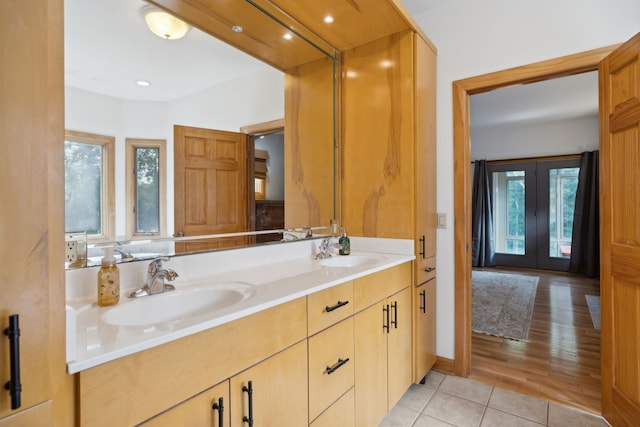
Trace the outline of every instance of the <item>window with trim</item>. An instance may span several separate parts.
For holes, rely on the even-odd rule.
[[[114,186],[115,137],[72,131],[66,131],[64,147],[65,175],[65,232],[86,232],[89,240],[113,239],[115,231]]]
[[[126,139],[125,144],[126,156],[126,216],[127,238],[162,235],[166,235],[166,166],[166,140],[130,139]]]

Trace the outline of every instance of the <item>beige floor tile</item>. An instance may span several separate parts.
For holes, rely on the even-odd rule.
[[[396,405],[392,409],[384,418],[378,425],[378,427],[407,427],[412,426],[414,422],[418,417],[420,413],[407,408]]]
[[[481,404],[486,405],[491,394],[492,386],[484,383],[460,377],[452,376],[446,376],[440,385],[438,390]]]
[[[426,386],[417,384],[412,384],[411,386],[403,396],[397,404],[398,405],[419,412],[421,412],[424,408],[433,394],[435,393],[435,389]]]
[[[437,419],[424,414],[421,414],[413,425],[412,427],[455,427],[453,425]]]
[[[447,375],[434,371],[429,371],[425,379],[425,386],[430,387],[434,389],[437,389],[440,385],[446,376]]]
[[[523,394],[495,387],[489,400],[488,406],[520,417],[528,419],[537,423],[546,425],[548,413],[548,402],[544,400]]]
[[[458,427],[479,427],[485,408],[485,406],[462,398],[439,391],[437,391],[431,398],[423,412],[424,414]]]
[[[540,424],[527,419],[491,408],[487,408],[481,423],[481,427],[539,427],[547,425],[545,424]]]
[[[609,425],[602,418],[566,407],[551,403],[549,405],[549,412],[548,427],[605,427]]]

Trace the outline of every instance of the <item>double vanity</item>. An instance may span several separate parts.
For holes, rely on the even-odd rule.
[[[81,425],[204,425],[224,426],[261,425],[300,426],[375,426],[414,380],[414,318],[424,303],[412,287],[413,245],[412,240],[353,238],[351,255],[316,259],[318,240],[303,240],[276,246],[264,246],[174,257],[164,265],[178,272],[173,291],[137,298],[127,298],[128,293],[145,281],[147,262],[120,263],[122,296],[117,306],[99,307],[95,303],[95,268],[67,271],[68,372],[78,376],[79,420]]]

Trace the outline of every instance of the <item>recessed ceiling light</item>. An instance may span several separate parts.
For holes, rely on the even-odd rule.
[[[325,16],[324,19],[323,19],[325,23],[330,24],[334,22],[334,20],[333,16],[329,15]]]
[[[148,81],[144,80],[138,80],[137,79],[136,84],[142,87],[147,87],[151,85],[152,84]]]
[[[293,35],[291,33],[288,33],[284,34],[283,38],[287,40],[291,40],[293,39]]]
[[[234,25],[232,28],[233,31],[239,33],[243,32],[243,27],[239,25]]]

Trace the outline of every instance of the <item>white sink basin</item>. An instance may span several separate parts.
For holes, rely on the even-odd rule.
[[[188,316],[204,314],[234,305],[248,298],[255,293],[253,286],[243,282],[220,282],[209,285],[174,290],[153,295],[130,299],[123,295],[120,304],[108,309],[102,316],[103,322],[116,326],[144,326],[161,324],[171,322],[177,322]]]
[[[377,255],[355,255],[351,255],[339,256],[335,256],[328,258],[317,260],[322,265],[328,267],[340,267],[344,268],[362,266],[370,265],[378,263],[384,261],[385,257]]]

